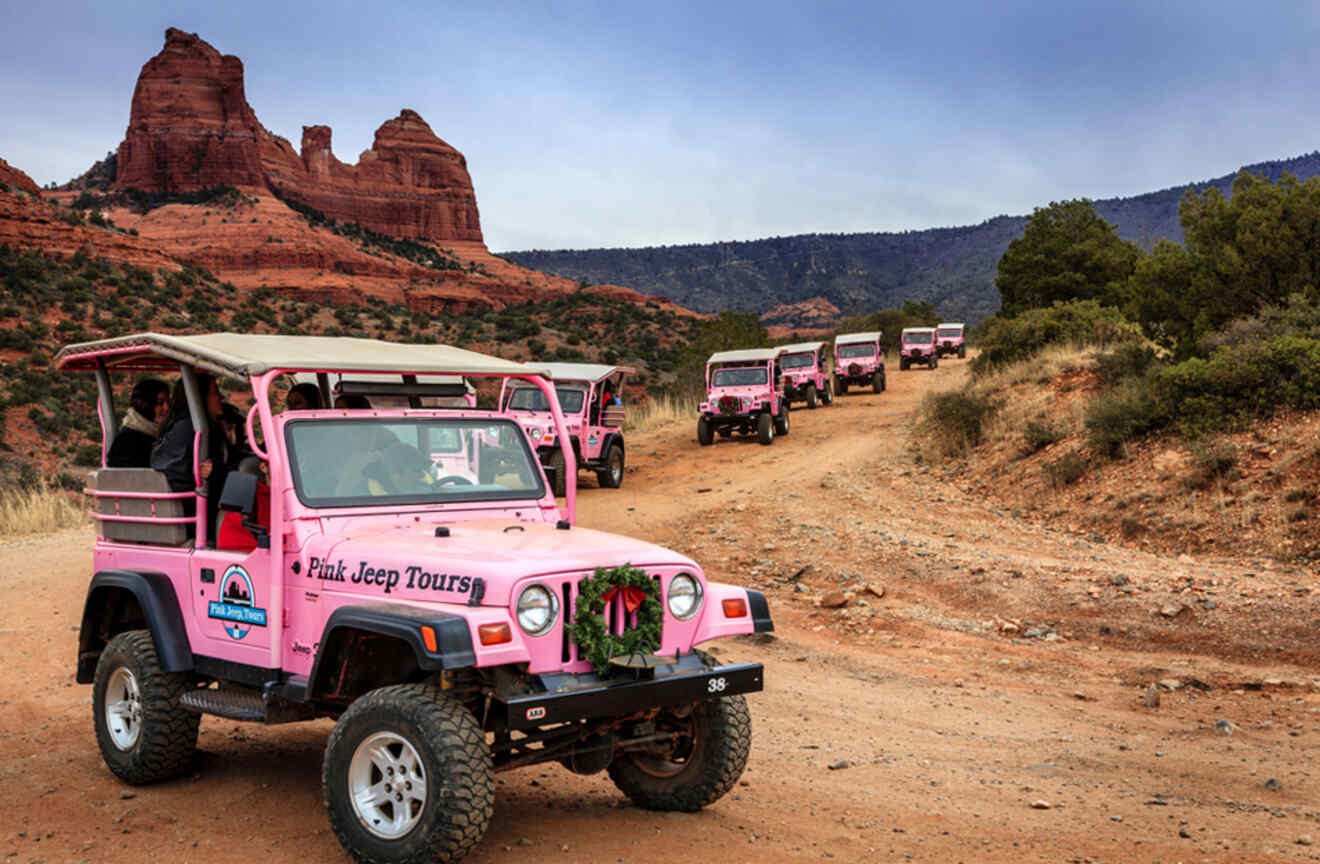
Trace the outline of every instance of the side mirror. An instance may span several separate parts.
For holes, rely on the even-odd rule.
[[[241,514],[246,518],[252,517],[255,512],[258,477],[254,475],[241,472],[232,472],[227,475],[219,504],[219,510],[226,512],[236,512]]]

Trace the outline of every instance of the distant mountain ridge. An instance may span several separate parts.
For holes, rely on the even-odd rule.
[[[848,315],[901,305],[905,300],[927,300],[948,318],[976,322],[996,312],[1001,302],[994,283],[999,257],[1025,227],[1026,216],[999,216],[974,226],[885,233],[809,234],[757,240],[630,249],[538,250],[504,253],[500,256],[517,264],[574,280],[621,285],[649,295],[661,295],[699,312],[716,312],[724,308],[761,313],[781,304],[792,304],[820,296]],[[1117,226],[1120,235],[1148,249],[1162,237],[1181,242],[1178,206],[1186,190],[1216,188],[1228,196],[1235,173],[1131,197],[1096,200],[1098,215]],[[1262,174],[1273,183],[1286,172],[1303,180],[1320,175],[1320,150],[1291,159],[1257,163],[1239,169]]]

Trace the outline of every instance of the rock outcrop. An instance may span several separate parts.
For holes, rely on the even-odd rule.
[[[824,330],[833,329],[838,323],[841,313],[838,307],[825,298],[817,296],[806,300],[788,304],[780,304],[760,315],[760,321],[768,327],[780,327],[803,330]]]
[[[226,185],[257,192],[268,191],[318,211],[337,221],[357,224],[384,235],[437,242],[482,242],[476,198],[463,154],[436,136],[420,115],[407,109],[378,128],[372,148],[362,153],[355,166],[338,161],[331,151],[331,127],[320,125],[304,127],[300,153],[286,140],[264,129],[245,98],[243,61],[221,53],[196,35],[169,28],[162,51],[143,66],[134,93],[128,130],[117,154],[116,190],[135,188],[157,195],[181,194]]]
[[[4,159],[0,157],[0,182],[12,189],[19,189],[34,194],[40,194],[40,190],[36,183],[24,172],[9,165]]]

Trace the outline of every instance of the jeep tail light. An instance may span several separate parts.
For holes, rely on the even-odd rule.
[[[507,622],[499,622],[480,625],[478,629],[479,642],[483,645],[492,645],[506,643],[511,641],[511,630]]]
[[[428,625],[424,625],[420,629],[421,634],[427,651],[434,653],[438,653],[437,640],[436,634],[434,628]]]
[[[745,600],[740,598],[724,599],[722,602],[723,613],[726,618],[738,618],[747,616],[747,609]]]

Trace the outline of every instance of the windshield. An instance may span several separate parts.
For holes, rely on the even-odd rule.
[[[868,343],[861,343],[859,344],[843,345],[837,347],[837,356],[841,358],[851,358],[868,357],[873,356],[875,350],[873,345]]]
[[[542,476],[528,448],[524,433],[514,422],[505,419],[411,418],[365,418],[361,419],[293,421],[286,425],[285,434],[296,492],[306,506],[323,507],[402,504],[476,500],[538,499],[544,495]]]
[[[780,361],[781,367],[785,369],[790,369],[808,367],[814,365],[814,354],[796,354],[783,356]]]
[[[544,412],[550,411],[546,397],[540,390],[528,387],[520,387],[514,389],[507,406],[508,410],[522,410]],[[561,411],[566,414],[576,414],[581,412],[585,397],[585,390],[573,388],[555,388]]]
[[[961,329],[941,329],[937,331],[937,335],[941,338],[954,338],[961,337],[962,333]]]
[[[906,344],[930,344],[933,340],[933,333],[927,331],[923,332],[903,333],[903,342]]]
[[[749,368],[721,369],[715,371],[712,376],[712,386],[717,387],[760,385],[766,384],[766,369],[762,367]]]

